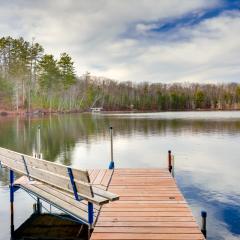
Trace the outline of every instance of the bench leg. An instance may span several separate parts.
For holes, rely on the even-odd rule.
[[[93,203],[89,202],[88,203],[88,221],[89,225],[88,232],[88,239],[90,239],[92,227],[94,219]]]
[[[37,214],[41,214],[42,212],[42,203],[40,202],[40,198],[37,198],[37,205],[36,203],[37,207]]]
[[[10,187],[9,185],[10,189],[10,208],[11,220],[10,218],[11,224],[11,236],[13,236],[14,232],[14,173],[11,169],[10,172]]]

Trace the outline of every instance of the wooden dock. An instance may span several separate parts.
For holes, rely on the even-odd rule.
[[[90,171],[90,178],[92,183],[106,189],[119,195],[120,199],[118,201],[112,202],[101,207],[91,238],[93,240],[107,239],[122,240],[144,239],[187,240],[187,239],[196,240],[205,239],[198,226],[187,203],[181,193],[176,184],[174,179],[167,169],[116,169],[112,170],[94,170]]]
[[[20,188],[37,197],[38,212],[40,212],[40,200],[48,203],[69,215],[86,226],[88,230],[88,239],[97,240],[109,239],[120,240],[160,239],[169,240],[201,240],[205,239],[198,226],[187,203],[179,190],[171,173],[173,158],[169,150],[168,169],[115,169],[113,159],[110,164],[109,169],[93,170],[82,170],[69,167],[12,151],[8,149],[0,148],[0,157],[1,165],[10,169],[10,198],[11,220],[11,234],[14,235],[14,193]],[[14,182],[14,171],[23,175]]]

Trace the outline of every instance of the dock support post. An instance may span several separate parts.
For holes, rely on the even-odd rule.
[[[172,170],[172,159],[170,158],[172,158],[171,154],[171,150],[169,150],[168,153],[168,169],[171,174]]]
[[[202,220],[202,224],[201,231],[206,239],[207,236],[207,231],[206,224],[207,212],[206,211],[202,211],[201,214]]]
[[[89,202],[88,203],[88,221],[89,225],[88,234],[88,239],[90,239],[92,227],[94,219],[93,203]]]
[[[11,233],[11,237],[13,237],[14,233],[14,174],[13,170],[10,170],[10,187],[9,185],[10,189],[10,215],[11,213],[10,220],[10,225],[11,223],[10,229]]]
[[[113,153],[113,127],[112,126],[108,129],[110,129],[110,133],[111,143],[111,160],[109,165],[109,169],[114,169],[115,165],[114,167]]]
[[[168,153],[168,169],[170,173],[171,173],[173,178],[174,178],[174,157],[171,153],[171,150],[169,150]]]

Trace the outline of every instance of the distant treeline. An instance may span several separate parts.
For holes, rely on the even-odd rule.
[[[156,83],[152,84],[145,82],[137,84],[130,82],[119,82],[109,79],[98,77],[93,77],[88,73],[80,77],[76,76],[72,59],[67,53],[62,53],[57,60],[52,54],[44,54],[44,49],[40,44],[33,42],[27,42],[22,38],[16,39],[9,37],[4,37],[0,39],[0,109],[4,110],[21,111],[19,110],[30,111],[38,109],[49,111],[85,111],[92,107],[102,107],[106,110],[128,110],[151,111],[184,110],[209,109],[240,109],[240,84],[235,83],[225,84],[178,84],[180,83],[168,84]]]

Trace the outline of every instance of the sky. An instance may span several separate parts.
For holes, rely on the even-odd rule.
[[[240,0],[87,0],[13,0],[9,1],[0,0],[0,32],[1,36],[23,37],[30,42],[33,37],[45,48],[45,52],[53,54],[56,58],[63,52],[70,53],[75,63],[75,68],[78,75],[82,75],[87,71],[96,76],[101,76],[121,81],[174,83],[175,82],[194,82],[205,83],[240,82]]]

